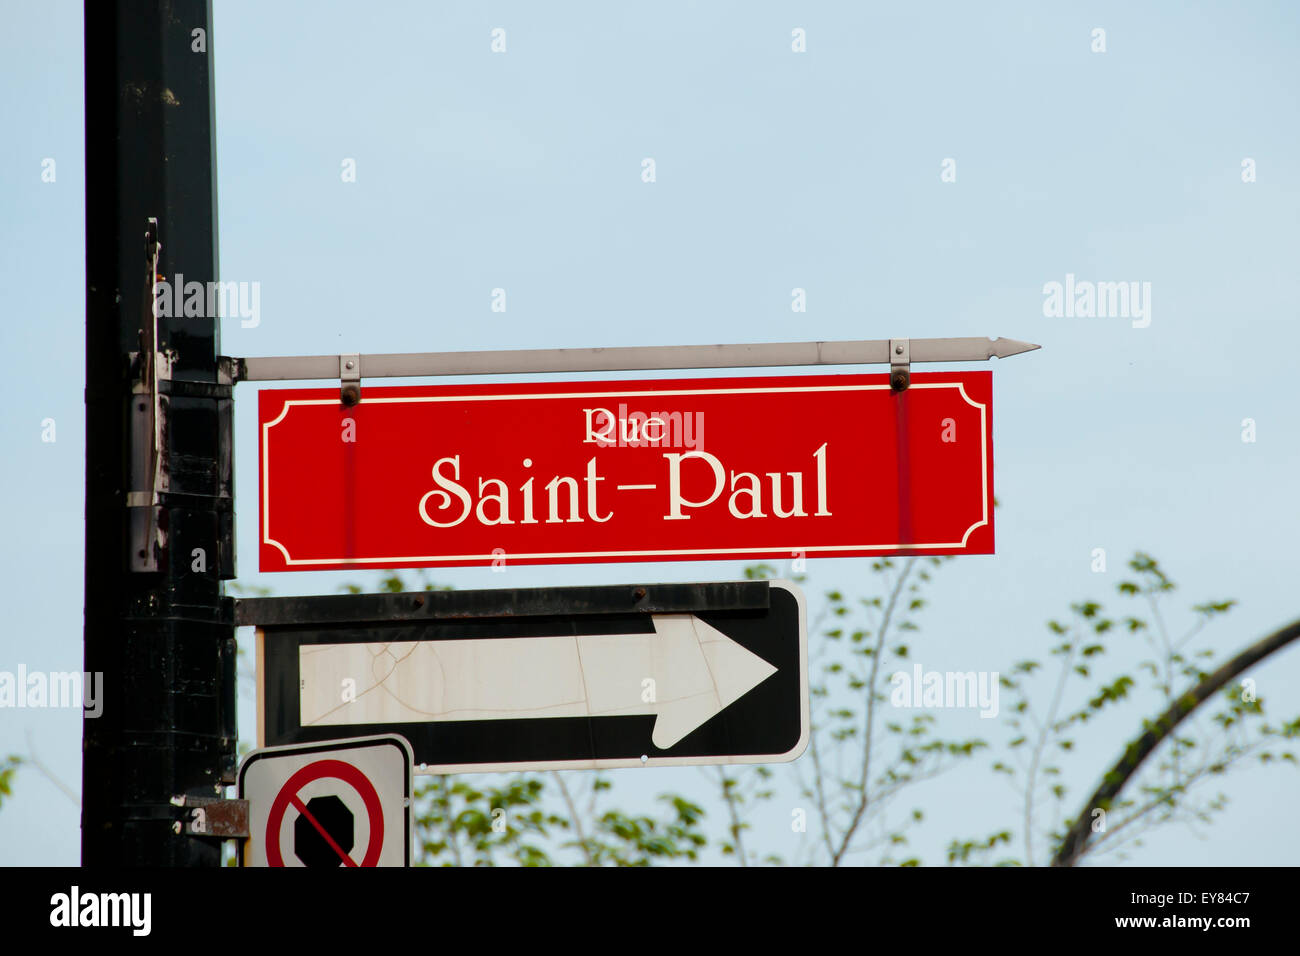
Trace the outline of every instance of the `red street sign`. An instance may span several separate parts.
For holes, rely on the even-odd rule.
[[[261,571],[723,559],[747,560],[916,554],[994,553],[991,371],[912,373],[910,389],[895,394],[885,374],[389,387],[364,386],[360,405],[344,407],[337,388],[264,390],[259,393],[260,457],[260,567]]]

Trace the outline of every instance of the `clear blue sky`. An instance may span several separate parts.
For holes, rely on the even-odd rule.
[[[1174,605],[1232,596],[1241,605],[1209,634],[1222,657],[1297,616],[1299,417],[1294,371],[1299,354],[1300,10],[1288,3],[683,4],[216,2],[214,27],[222,279],[261,282],[261,326],[223,325],[225,354],[267,355],[1001,334],[1043,344],[1042,351],[994,364],[998,555],[955,559],[938,578],[916,655],[928,669],[1000,671],[1049,647],[1043,622],[1085,596],[1109,602],[1125,558],[1138,548],[1156,554],[1181,586]],[[8,626],[0,633],[0,669],[81,669],[84,265],[81,4],[61,1],[6,5],[0,48],[0,275],[7,310],[0,331],[8,379],[0,489],[8,506],[0,570]],[[1300,779],[1293,767],[1233,774],[1227,814],[1211,828],[1163,830],[1133,857],[1151,864],[1290,864],[1300,851],[1300,831],[1291,825]],[[79,843],[77,805],[30,767],[0,811],[0,863],[76,863]],[[1015,824],[1018,809],[983,761],[924,792],[932,838],[913,849],[938,864],[945,838]],[[331,593],[352,574],[256,575],[255,387],[241,385],[236,415],[240,582],[286,593]],[[74,791],[80,787],[80,720],[75,711],[0,711],[0,753],[34,753]],[[1071,273],[1082,280],[1151,282],[1150,327],[1121,318],[1045,318],[1042,287]],[[738,578],[738,563],[511,568],[510,586]],[[693,769],[618,772],[619,802],[632,809],[670,787],[709,801],[706,777]],[[1300,713],[1300,653],[1291,650],[1253,674],[1274,716]],[[1140,714],[1091,737],[1069,764],[1068,781],[1081,799]],[[808,592],[865,589],[865,560],[812,561]],[[781,796],[756,838],[790,852],[789,807],[797,798]],[[458,588],[502,586],[486,568],[435,573]],[[951,720],[953,733],[1005,738],[971,713]],[[253,700],[245,687],[240,724],[252,738]],[[793,287],[807,289],[807,314],[790,312]],[[1096,547],[1107,549],[1108,574],[1089,570]],[[495,287],[507,289],[508,312],[489,311]],[[507,53],[490,52],[494,27],[506,29]],[[793,28],[807,30],[807,53],[791,52]],[[657,183],[640,181],[644,157],[656,159]],[[343,159],[356,159],[357,182],[341,182]],[[1244,418],[1255,419],[1257,442],[1240,440]],[[956,182],[940,181],[944,159],[956,159]],[[56,182],[41,182],[44,158],[56,160]],[[1245,157],[1255,159],[1257,182],[1242,183]],[[1096,27],[1105,29],[1106,53],[1091,52]],[[56,420],[56,442],[41,441],[45,418]]]

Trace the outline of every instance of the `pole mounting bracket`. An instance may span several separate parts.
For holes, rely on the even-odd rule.
[[[250,813],[249,801],[244,799],[229,799],[188,795],[178,795],[169,802],[174,806],[190,809],[188,819],[175,821],[174,830],[193,836],[199,836],[220,839],[246,839],[250,837],[249,817]]]

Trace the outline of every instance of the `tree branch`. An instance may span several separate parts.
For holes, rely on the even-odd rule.
[[[1092,833],[1089,811],[1093,808],[1107,809],[1145,760],[1174,729],[1199,706],[1236,677],[1263,659],[1300,637],[1300,620],[1297,620],[1246,649],[1175,700],[1150,729],[1128,745],[1120,759],[1103,778],[1102,783],[1080,810],[1052,861],[1052,866],[1072,866],[1084,853]]]

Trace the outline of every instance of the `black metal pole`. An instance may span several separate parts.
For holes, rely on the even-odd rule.
[[[217,279],[217,234],[211,14],[207,0],[85,0],[86,323],[85,670],[103,676],[103,714],[83,721],[82,865],[137,866],[218,865],[219,843],[175,831],[188,811],[171,804],[174,795],[218,796],[223,778],[232,778],[235,755],[235,647],[231,613],[222,601],[222,580],[234,577],[231,421],[231,387],[218,375],[218,319],[212,315],[157,318],[157,349],[172,356],[157,366],[156,395],[148,393],[151,292],[145,237],[149,218],[158,219],[159,274],[204,283]],[[138,463],[153,452],[159,481],[144,480]],[[139,423],[158,420],[156,449]]]

